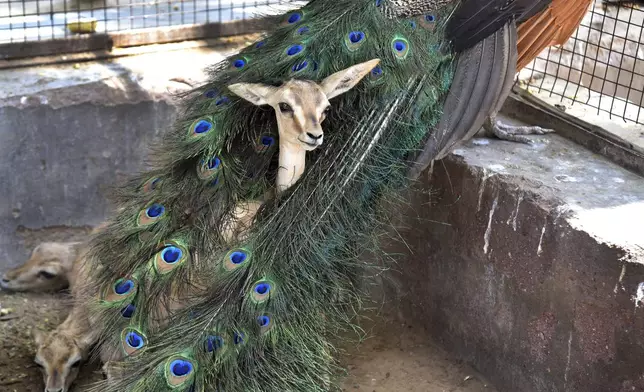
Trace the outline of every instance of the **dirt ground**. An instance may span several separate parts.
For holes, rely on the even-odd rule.
[[[350,353],[341,359],[349,374],[343,384],[344,391],[393,392],[399,391],[418,392],[495,392],[494,388],[468,366],[452,359],[448,354],[427,340],[419,328],[373,317],[371,322],[362,324],[371,337],[347,349]],[[35,327],[47,331],[56,327],[64,318],[67,312],[66,295],[62,293],[53,295],[43,294],[9,294],[0,292],[0,306],[13,310],[10,314],[0,317],[0,392],[30,392],[43,391],[43,384],[39,368],[33,364],[35,349],[31,332]],[[83,386],[102,378],[98,364],[84,364],[73,392],[84,391]]]

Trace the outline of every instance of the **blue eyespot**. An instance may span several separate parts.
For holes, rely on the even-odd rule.
[[[216,169],[220,166],[221,162],[221,161],[218,157],[214,157],[210,159],[209,159],[207,163],[207,165],[208,169],[212,170]]]
[[[216,351],[222,348],[224,344],[224,339],[220,336],[208,336],[206,340],[206,350],[207,352],[211,352]]]
[[[183,377],[189,374],[193,371],[193,364],[188,361],[178,359],[171,362],[170,366],[170,370],[173,376],[178,377]]]
[[[230,260],[232,263],[237,265],[242,263],[246,260],[247,256],[244,252],[239,251],[235,251],[230,254]]]
[[[298,34],[303,35],[309,32],[310,30],[310,28],[306,26],[302,26],[304,27],[300,27],[297,31]]]
[[[175,263],[176,262],[180,259],[182,255],[182,251],[180,248],[173,246],[167,246],[162,252],[162,257],[165,262],[169,264]]]
[[[256,42],[255,48],[260,48],[264,46],[265,45],[265,41],[261,41],[257,43]]]
[[[195,126],[194,132],[197,134],[202,134],[207,132],[211,130],[212,128],[212,123],[209,122],[205,120],[200,120]]]
[[[435,20],[435,16],[433,15],[425,15],[425,20],[428,22],[434,22]]]
[[[361,41],[365,38],[365,34],[363,32],[359,31],[354,31],[350,33],[349,34],[349,40],[353,43],[357,43]]]
[[[259,316],[257,320],[260,327],[263,327],[269,324],[270,323],[270,319],[269,316],[263,315],[261,316]]]
[[[132,304],[129,304],[121,310],[121,314],[123,317],[128,319],[132,317],[136,309],[136,306]]]
[[[144,344],[144,340],[143,339],[140,335],[135,332],[128,332],[126,336],[126,341],[127,345],[131,347],[131,348],[138,349],[142,348]]]
[[[270,284],[266,283],[260,283],[255,286],[255,292],[258,294],[263,295],[267,294],[270,290]]]
[[[120,295],[124,295],[130,292],[134,287],[134,282],[131,280],[125,280],[116,284],[114,290],[116,294]]]
[[[215,90],[211,89],[212,90],[208,90],[203,94],[208,98],[215,98],[218,94],[219,93]]]
[[[238,59],[233,62],[233,66],[238,69],[239,69],[243,68],[246,64],[246,60],[242,59]]]
[[[152,205],[146,209],[146,215],[150,218],[156,218],[160,216],[164,213],[165,209],[162,205],[158,204],[154,204]]]
[[[294,13],[290,15],[288,19],[288,23],[291,24],[295,23],[301,20],[301,15],[298,13]]]
[[[287,53],[289,56],[293,56],[301,52],[303,49],[302,45],[293,45],[288,48]]]

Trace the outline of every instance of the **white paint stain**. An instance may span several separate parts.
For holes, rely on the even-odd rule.
[[[483,175],[480,186],[479,187],[478,195],[477,212],[479,212],[480,211],[483,194],[485,187],[486,182],[488,178],[489,178],[494,174],[492,173],[488,173],[486,169],[484,167],[483,170]]]
[[[494,199],[492,207],[489,213],[488,225],[487,226],[484,236],[484,245],[483,250],[485,254],[487,254],[489,249],[489,244],[491,233],[491,227],[494,213],[497,207],[498,203],[498,196]]]
[[[568,379],[568,374],[570,369],[571,357],[571,351],[573,335],[572,331],[569,332],[568,346],[567,363],[565,372],[564,377],[565,384],[564,385],[564,391],[566,391],[566,387]]]
[[[623,281],[624,276],[625,278],[627,264],[625,263],[623,263],[621,272],[617,283],[616,284],[614,288],[614,293],[616,294],[618,293],[618,289],[621,288],[623,292],[624,290],[624,288],[622,283]]]
[[[517,220],[521,203],[522,203],[524,197],[523,193],[519,193],[517,198],[517,202],[513,214],[511,214],[506,223],[509,225],[512,221],[512,226],[514,231],[518,230],[517,229]]]
[[[539,256],[541,255],[543,251],[542,246],[544,236],[546,229],[547,221],[547,219],[542,228],[539,242],[537,250],[537,255]]]
[[[616,177],[613,177],[612,180],[616,183],[624,183],[625,181],[624,179]]]
[[[635,307],[636,309],[640,307],[644,302],[644,282],[641,282],[638,286],[637,290],[636,295],[632,297],[632,299],[635,303]]]
[[[493,165],[489,165],[488,168],[495,171],[505,171],[505,167],[503,165],[497,164],[491,164]]]

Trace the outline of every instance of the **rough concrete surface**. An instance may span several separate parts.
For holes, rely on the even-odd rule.
[[[499,390],[529,392],[609,392],[644,391],[644,381],[641,364],[644,360],[644,310],[639,308],[644,291],[639,285],[644,279],[642,252],[644,248],[644,180],[553,134],[532,146],[478,138],[460,147],[445,162],[437,162],[417,186],[399,234],[404,241],[399,250],[409,255],[400,259],[398,275],[401,317],[421,323],[430,335],[488,376]]]

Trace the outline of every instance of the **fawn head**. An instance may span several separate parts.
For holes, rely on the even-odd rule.
[[[35,362],[41,369],[45,386],[44,392],[67,392],[78,375],[80,364],[87,358],[87,354],[93,341],[92,336],[75,336],[65,331],[54,330],[48,334],[44,334],[38,331],[35,332],[35,340],[38,347],[35,359]]]
[[[350,90],[380,62],[379,58],[367,62],[361,63],[332,74],[319,83],[313,81],[292,79],[277,87],[263,84],[247,83],[237,83],[228,87],[231,91],[240,97],[258,106],[269,105],[275,109],[277,119],[280,142],[302,147],[307,151],[311,151],[323,144],[323,132],[321,124],[325,119],[330,107],[329,100]]]
[[[35,247],[29,259],[22,265],[6,272],[0,280],[0,288],[10,291],[35,291],[39,292],[50,291],[57,291],[66,288],[69,283],[67,275],[77,254],[77,243],[67,243],[45,242]]]

